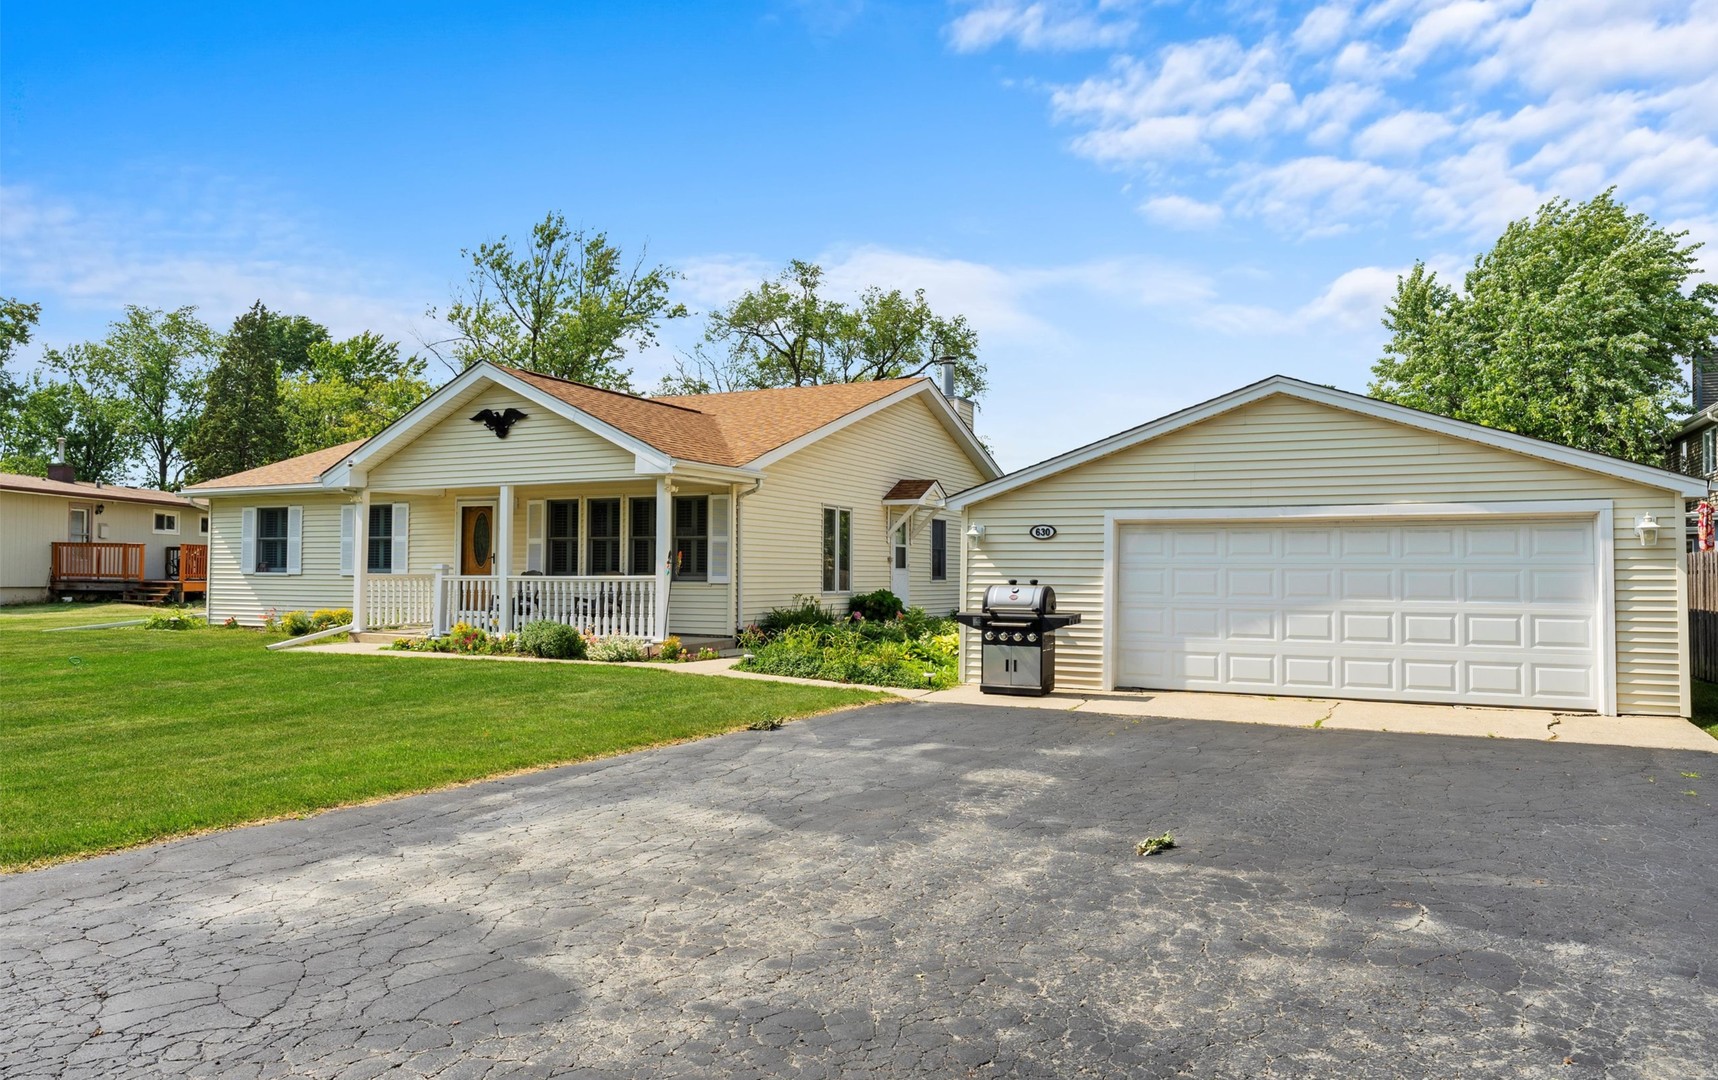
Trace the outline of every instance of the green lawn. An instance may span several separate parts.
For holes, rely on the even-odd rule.
[[[731,731],[765,718],[792,718],[882,699],[880,694],[854,690],[681,675],[650,669],[471,660],[266,653],[262,634],[222,629],[179,632],[126,629],[48,633],[43,629],[137,617],[141,611],[118,604],[0,609],[0,867],[14,869],[203,830],[288,815]]]
[[[1694,680],[1692,684],[1693,722],[1715,738],[1718,738],[1718,684]]]

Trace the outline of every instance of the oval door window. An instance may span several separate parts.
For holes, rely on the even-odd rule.
[[[491,554],[491,532],[488,513],[481,511],[474,518],[472,532],[472,553],[476,564],[483,565],[489,561]]]

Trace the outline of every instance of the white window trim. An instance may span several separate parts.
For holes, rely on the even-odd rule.
[[[1233,508],[1148,508],[1113,510],[1105,513],[1100,685],[1107,690],[1115,690],[1113,663],[1115,620],[1110,614],[1119,585],[1119,568],[1116,556],[1120,526],[1130,524],[1214,522],[1223,524],[1268,522],[1276,524],[1341,520],[1376,521],[1441,519],[1470,520],[1492,517],[1592,517],[1595,538],[1596,632],[1601,644],[1599,702],[1602,715],[1617,716],[1617,671],[1615,620],[1613,503],[1609,500],[1558,500],[1552,501],[1449,504],[1374,504]]]
[[[154,511],[152,518],[152,533],[156,535],[179,535],[181,527],[181,515],[176,511]],[[167,528],[158,527],[158,521],[164,517],[171,519],[171,527]]]
[[[820,593],[825,596],[841,597],[853,595],[853,572],[852,547],[854,532],[852,508],[825,503],[820,509],[818,557]],[[848,584],[847,588],[824,589],[822,576],[823,532],[826,512],[831,510],[848,515],[848,543],[845,550],[840,546],[841,532],[838,518],[834,537],[836,545],[835,584],[839,585],[843,556],[845,556]]]
[[[209,533],[210,520],[208,514],[201,514],[199,520],[199,535],[207,537]]]

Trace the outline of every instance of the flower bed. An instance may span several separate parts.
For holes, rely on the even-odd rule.
[[[958,684],[959,631],[952,619],[932,617],[915,607],[886,620],[867,619],[858,611],[846,619],[825,624],[804,618],[804,604],[792,609],[798,618],[767,618],[764,623],[782,626],[773,632],[752,626],[740,635],[740,644],[747,654],[735,670],[880,686],[943,689]]]

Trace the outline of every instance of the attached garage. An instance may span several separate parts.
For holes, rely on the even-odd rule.
[[[1083,615],[1060,639],[1058,685],[1074,689],[1173,689],[1669,715],[1689,714],[1681,521],[1683,498],[1703,495],[1703,485],[1676,474],[1471,425],[1279,376],[959,494],[949,501],[965,515],[966,607],[979,604],[986,585],[1034,578],[1056,587],[1061,610]],[[967,641],[966,677],[977,673],[976,643]]]

